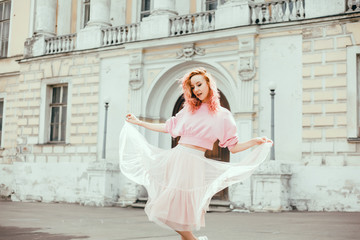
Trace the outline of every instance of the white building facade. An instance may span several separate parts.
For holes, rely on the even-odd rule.
[[[268,159],[251,178],[226,190],[217,199],[231,203],[231,207],[256,211],[360,211],[360,1],[344,0],[289,0],[267,1],[222,0],[216,1],[196,0],[31,0],[24,4],[21,0],[0,1],[3,18],[0,22],[1,32],[0,86],[1,146],[0,155],[0,195],[19,201],[66,202],[90,205],[129,205],[146,196],[146,191],[123,176],[118,167],[118,139],[126,113],[131,112],[145,120],[153,122],[163,122],[179,110],[181,103],[181,91],[178,81],[186,72],[196,67],[205,67],[215,78],[222,97],[222,102],[234,115],[241,141],[264,135],[271,136],[271,100],[269,84],[276,84],[275,97],[275,159]],[[168,149],[173,145],[170,135],[140,129],[148,141],[157,146]],[[228,151],[214,148],[214,152],[208,154],[221,161],[238,162],[245,153],[230,155]]]

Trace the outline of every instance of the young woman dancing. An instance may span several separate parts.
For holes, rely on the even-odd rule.
[[[182,85],[185,102],[182,110],[162,124],[157,124],[141,121],[132,114],[126,114],[126,121],[157,132],[170,133],[172,137],[180,136],[179,144],[175,148],[168,150],[160,149],[150,144],[146,140],[131,124],[125,123],[120,135],[120,168],[123,174],[135,182],[144,186],[148,193],[148,199],[145,209],[148,218],[161,226],[172,229],[181,235],[181,240],[208,240],[205,236],[196,238],[191,232],[205,226],[205,215],[213,195],[232,184],[242,181],[251,175],[254,170],[265,160],[273,143],[265,137],[254,138],[245,142],[238,142],[237,129],[233,116],[228,110],[220,106],[219,95],[214,79],[204,68],[198,68],[186,74],[182,80]],[[212,149],[214,143],[218,138],[220,147],[227,147],[232,154],[243,151],[254,146],[259,145],[239,163],[225,163],[205,158],[204,154],[207,149]]]

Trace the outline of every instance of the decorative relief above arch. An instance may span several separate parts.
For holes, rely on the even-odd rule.
[[[192,58],[194,55],[198,55],[202,56],[205,55],[205,49],[197,47],[195,47],[194,43],[190,43],[192,44],[187,44],[183,46],[183,49],[179,50],[177,53],[177,54],[176,58],[179,59],[184,57],[186,61],[192,60]]]

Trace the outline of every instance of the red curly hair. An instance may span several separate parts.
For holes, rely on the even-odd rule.
[[[194,113],[200,106],[202,102],[202,101],[197,98],[193,92],[191,88],[191,78],[196,75],[202,75],[205,79],[209,88],[209,94],[210,96],[208,104],[209,104],[209,109],[211,113],[213,113],[217,112],[220,106],[220,104],[219,97],[220,97],[215,81],[211,75],[211,74],[207,72],[205,68],[199,67],[201,68],[197,68],[186,74],[184,76],[181,80],[182,84],[183,91],[183,95],[185,100],[184,107],[186,107],[190,112]]]

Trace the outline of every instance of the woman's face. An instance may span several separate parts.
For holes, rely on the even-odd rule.
[[[190,83],[193,94],[201,101],[206,103],[209,99],[210,96],[209,95],[210,90],[207,82],[203,75],[195,75],[190,79],[191,83]]]

